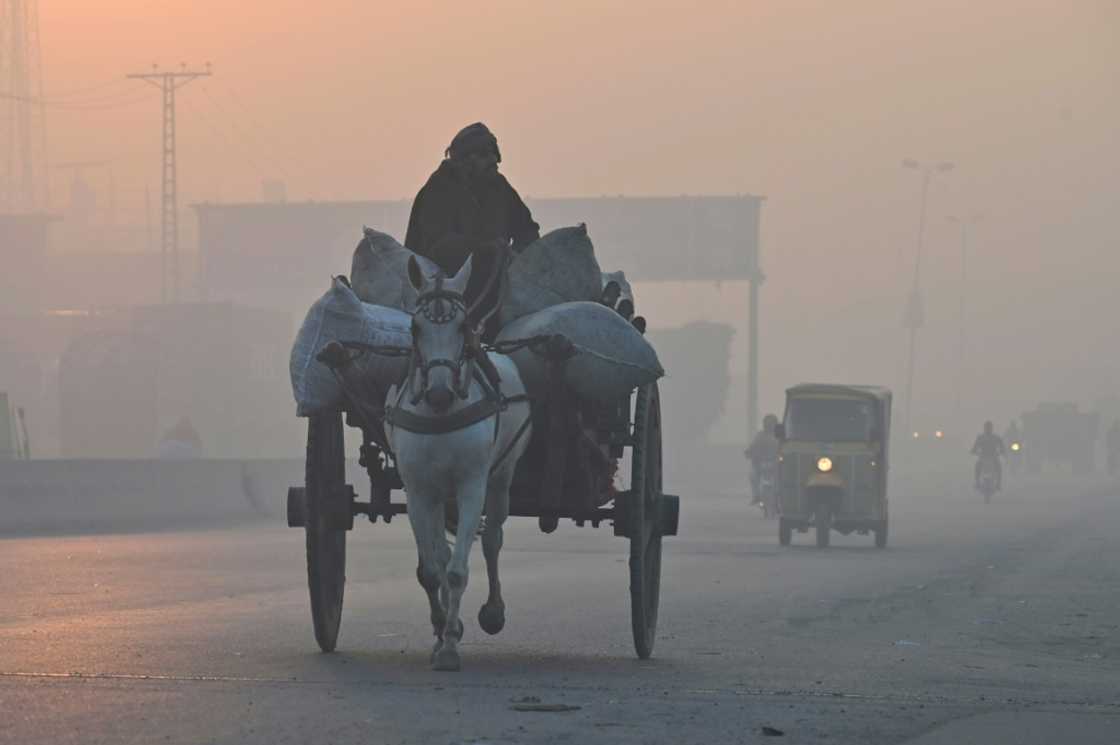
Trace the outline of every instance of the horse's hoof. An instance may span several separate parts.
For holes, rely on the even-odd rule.
[[[486,603],[480,609],[478,616],[478,621],[481,628],[487,633],[491,635],[496,635],[504,628],[505,620],[505,610],[504,605],[498,604]]]
[[[450,645],[442,645],[433,655],[432,669],[436,671],[447,672],[458,672],[461,668],[461,663],[458,651]]]
[[[434,666],[435,664],[436,658],[443,645],[443,639],[437,639],[433,647],[430,657],[430,664]]]

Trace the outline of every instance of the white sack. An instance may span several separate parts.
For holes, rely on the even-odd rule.
[[[416,257],[425,276],[435,276],[438,271],[437,265],[426,258],[416,254],[401,244],[391,236],[367,227],[364,231],[364,238],[358,245],[353,254],[350,279],[354,291],[359,299],[363,302],[412,313],[415,309],[417,294],[408,279],[407,268],[409,258]]]
[[[603,285],[602,275],[585,225],[555,229],[528,246],[510,263],[507,283],[500,314],[500,322],[503,327],[512,321],[551,306],[574,301],[596,301],[600,299]]]
[[[569,388],[582,397],[603,402],[614,402],[627,395],[636,387],[659,379],[664,373],[655,350],[640,332],[613,310],[601,304],[592,302],[574,302],[557,305],[518,319],[503,328],[498,337],[499,342],[545,335],[562,334],[575,346],[577,353],[564,365],[564,379]],[[526,348],[510,353],[530,394],[539,397],[547,397],[549,390],[549,362],[540,352]]]
[[[312,305],[295,339],[290,358],[290,375],[298,416],[306,416],[341,407],[344,401],[342,388],[331,369],[316,359],[316,355],[331,341],[354,342],[382,346],[411,346],[411,315],[400,310],[361,302],[353,290],[341,278],[335,278],[329,291]],[[354,377],[385,391],[406,374],[408,357],[390,357],[366,353],[356,359]]]

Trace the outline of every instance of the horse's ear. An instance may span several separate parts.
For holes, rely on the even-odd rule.
[[[467,259],[456,275],[447,282],[447,288],[453,292],[464,294],[469,283],[472,271],[473,258],[473,254],[467,258]]]
[[[408,260],[407,267],[408,277],[410,282],[414,289],[418,292],[422,291],[426,280],[419,263],[414,256],[410,256]]]

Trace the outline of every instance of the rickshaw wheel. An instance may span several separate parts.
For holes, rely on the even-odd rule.
[[[662,441],[659,393],[656,382],[639,388],[635,401],[631,488],[627,507],[630,544],[630,582],[632,630],[636,653],[641,660],[651,656],[655,641],[659,602],[662,544],[661,510],[662,498]]]
[[[782,546],[790,546],[792,535],[792,527],[785,518],[779,518],[779,544]]]
[[[875,546],[878,548],[886,548],[888,537],[888,524],[886,520],[884,520],[880,523],[879,527],[874,530],[875,538]]]
[[[832,511],[830,506],[826,503],[822,503],[817,508],[814,521],[816,526],[816,545],[820,548],[825,548],[829,546],[832,521]]]
[[[308,581],[315,638],[324,653],[335,649],[340,626],[345,582],[346,544],[346,530],[331,524],[331,500],[340,499],[345,489],[345,461],[342,417],[338,412],[312,416],[308,421],[305,484],[307,504],[306,545]]]

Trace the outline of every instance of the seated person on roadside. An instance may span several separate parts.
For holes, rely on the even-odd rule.
[[[418,193],[413,204],[405,241],[406,247],[436,263],[447,276],[454,276],[469,256],[473,256],[471,277],[466,292],[468,307],[482,300],[474,322],[490,316],[483,336],[491,340],[498,330],[496,309],[500,301],[498,274],[504,272],[510,251],[519,252],[540,236],[539,226],[516,191],[498,170],[501,157],[496,138],[483,123],[475,123],[464,128],[455,136],[445,153],[445,158]]]
[[[978,456],[974,474],[976,485],[979,489],[981,469],[985,463],[990,463],[995,470],[997,490],[1001,489],[1002,481],[1002,469],[1000,459],[1006,452],[1002,438],[994,433],[993,422],[987,421],[984,425],[984,431],[977,438],[971,451],[973,455]]]
[[[751,477],[752,494],[757,498],[759,494],[759,484],[762,465],[766,462],[776,460],[778,456],[779,442],[776,434],[777,418],[775,414],[769,414],[764,417],[762,430],[756,435],[748,449],[744,453],[751,462]]]

